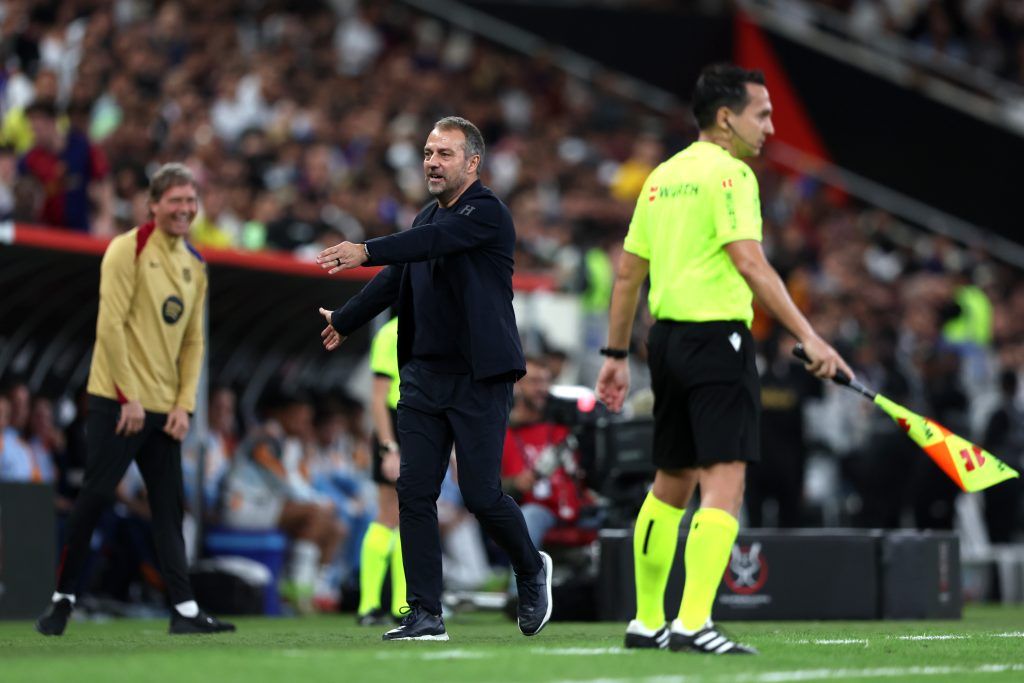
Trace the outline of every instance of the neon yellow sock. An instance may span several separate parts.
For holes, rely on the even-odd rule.
[[[388,527],[374,521],[369,526],[366,532],[361,546],[360,563],[360,601],[357,612],[361,615],[381,607],[381,593],[388,566],[388,557],[393,541],[397,536],[396,532]]]
[[[678,618],[686,630],[695,631],[703,627],[710,618],[714,599],[720,584],[738,532],[738,520],[725,511],[715,508],[701,508],[694,514],[684,554],[686,575],[684,589]]]
[[[685,509],[676,508],[661,501],[649,492],[637,517],[633,540],[634,560],[637,603],[637,619],[650,629],[659,629],[665,624],[664,597],[668,577],[675,557],[679,534],[679,528]]]
[[[396,532],[394,535],[394,541],[391,554],[391,611],[393,615],[400,615],[403,608],[407,606],[406,585],[406,579],[404,571],[404,565],[400,534]]]

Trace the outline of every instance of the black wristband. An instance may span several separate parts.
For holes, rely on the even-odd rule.
[[[604,347],[599,350],[600,354],[607,357],[617,359],[624,359],[628,357],[628,349],[623,349]]]

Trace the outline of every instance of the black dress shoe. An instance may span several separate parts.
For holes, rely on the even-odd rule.
[[[196,616],[191,618],[181,615],[177,610],[172,608],[172,613],[169,631],[170,634],[204,634],[233,632],[237,629],[233,624],[221,621],[200,610]]]
[[[547,553],[539,552],[542,562],[542,569],[534,575],[529,577],[516,576],[518,595],[518,624],[522,633],[527,636],[535,635],[541,631],[549,620],[552,612],[552,588],[551,579],[553,565],[550,557]]]
[[[417,606],[411,606],[399,626],[383,634],[382,640],[422,640],[445,641],[449,640],[442,617],[430,613]]]
[[[71,601],[65,598],[52,603],[45,613],[37,619],[35,626],[36,630],[41,634],[48,636],[62,636],[73,608]]]

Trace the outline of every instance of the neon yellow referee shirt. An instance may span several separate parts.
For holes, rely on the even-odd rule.
[[[762,240],[762,226],[758,184],[754,173],[748,166],[714,143],[698,141],[658,166],[649,176],[639,197],[624,245],[625,250],[650,262],[649,308],[656,319],[682,321],[739,320],[750,326],[753,320],[752,291],[723,248],[728,243],[740,240]]]
[[[392,381],[387,398],[388,407],[396,410],[400,396],[400,386],[398,356],[398,320],[396,316],[380,328],[372,340],[370,354],[370,369],[376,375],[392,378]]]

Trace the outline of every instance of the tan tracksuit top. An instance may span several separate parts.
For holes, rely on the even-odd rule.
[[[203,313],[207,288],[206,266],[200,254],[183,238],[171,236],[149,222],[113,239],[105,252],[101,265],[100,299],[96,338],[87,390],[90,394],[124,402],[137,399],[147,412],[167,413],[175,406],[193,412],[204,350]]]

